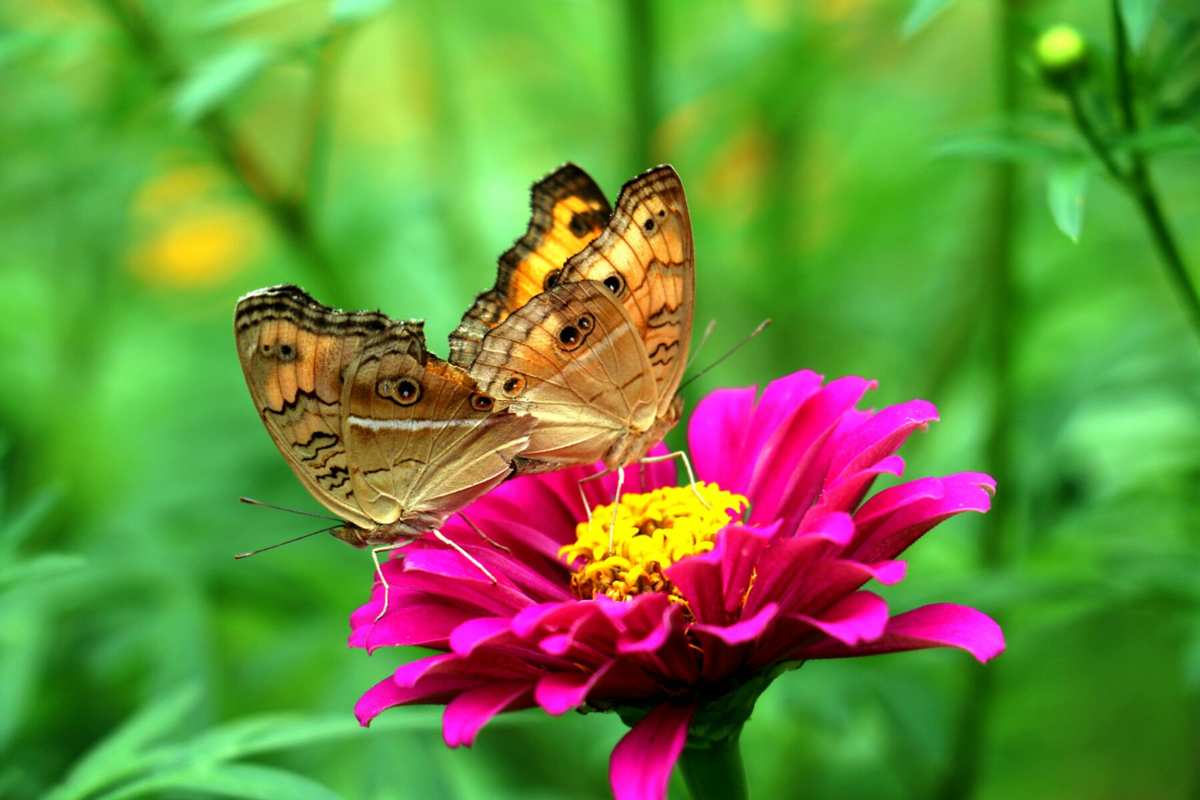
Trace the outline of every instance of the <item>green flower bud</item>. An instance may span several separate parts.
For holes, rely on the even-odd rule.
[[[1035,49],[1038,65],[1045,80],[1057,88],[1064,88],[1086,72],[1088,51],[1086,42],[1078,30],[1069,25],[1059,24],[1046,29],[1037,39]]]

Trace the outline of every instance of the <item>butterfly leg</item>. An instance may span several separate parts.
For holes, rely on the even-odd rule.
[[[461,511],[457,513],[473,530],[480,538],[490,545],[507,553],[512,553],[511,549],[501,544],[485,534],[474,522]]]
[[[585,510],[587,519],[590,523],[592,516],[591,508],[585,493],[583,484],[595,480],[602,478],[609,474],[610,470],[606,469],[579,480],[578,482],[578,488]]]
[[[639,464],[653,464],[675,459],[680,459],[688,476],[689,481],[689,485],[693,493],[705,508],[711,508],[710,503],[702,496],[697,488],[697,484],[693,470],[686,452],[682,451],[676,451],[670,453],[657,456],[646,457],[640,460]]]
[[[617,471],[617,484],[613,502],[613,508],[612,517],[609,534],[609,552],[612,553],[613,549],[616,523],[617,523],[620,499],[624,481],[624,467],[619,467]]]
[[[414,540],[410,539],[404,541],[373,548],[370,552],[375,568],[376,573],[384,590],[383,606],[373,622],[378,622],[386,613],[389,607],[390,585],[382,572],[381,563],[379,559],[379,554],[397,550],[409,544]]]
[[[473,565],[494,584],[498,583],[496,577],[483,565],[458,544],[444,535],[441,531],[437,530],[431,531],[438,540],[449,546],[457,552]]]

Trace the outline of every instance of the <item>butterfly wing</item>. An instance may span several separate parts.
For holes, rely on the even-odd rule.
[[[658,416],[670,416],[686,363],[691,334],[695,292],[694,249],[690,218],[681,179],[671,166],[660,166],[635,178],[624,186],[617,201],[617,208],[604,232],[565,264],[561,278],[563,282],[589,280],[600,282],[619,298],[642,339],[656,387]]]
[[[239,358],[251,396],[270,436],[304,486],[326,509],[364,529],[374,525],[360,506],[352,488],[346,442],[342,439],[341,410],[344,371],[358,357],[366,341],[389,327],[390,319],[376,312],[344,313],[322,305],[296,286],[274,286],[241,297],[236,307],[234,325]]]
[[[644,348],[621,303],[598,282],[585,281],[559,285],[534,297],[487,334],[470,373],[484,391],[509,403],[513,411],[536,416],[537,426],[520,458],[521,472],[599,460],[630,430],[647,430],[654,422],[656,406],[655,387]]]
[[[451,362],[467,368],[475,360],[484,334],[535,296],[551,286],[567,259],[578,252],[603,231],[612,213],[608,201],[590,176],[575,164],[566,164],[533,185],[531,192],[531,217],[527,232],[500,257],[496,286],[479,296],[450,337]]]
[[[438,527],[447,516],[497,485],[513,472],[512,458],[527,446],[533,419],[498,410],[494,401],[479,391],[465,371],[427,353],[420,322],[400,322],[368,341],[348,371],[341,404],[347,411],[343,424],[344,437],[351,453],[350,480],[359,505],[380,525],[399,523],[417,532]]]

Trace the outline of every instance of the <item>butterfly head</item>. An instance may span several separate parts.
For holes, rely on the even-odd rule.
[[[371,535],[372,531],[366,530],[350,524],[348,524],[332,530],[332,536],[357,548],[362,548],[366,547],[372,543]]]

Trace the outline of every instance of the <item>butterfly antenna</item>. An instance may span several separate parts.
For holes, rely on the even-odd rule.
[[[745,337],[730,348],[722,355],[699,372],[689,378],[680,385],[679,390],[681,390],[688,385],[704,375],[726,360],[746,344],[765,330],[772,322],[771,318],[767,318],[760,322],[758,326]]]
[[[275,510],[313,518],[327,520],[333,522],[343,522],[340,519],[326,515],[313,513],[301,510],[284,507],[268,503],[252,498],[243,496],[239,498],[240,502],[249,505],[263,507]]]
[[[290,544],[310,537],[329,532],[341,527],[340,524],[316,530],[282,541],[250,551],[235,554],[234,559],[239,560]]]
[[[699,355],[701,351],[714,332],[717,322],[713,317],[708,323],[696,347],[692,352],[685,367],[685,369],[693,364]]]

